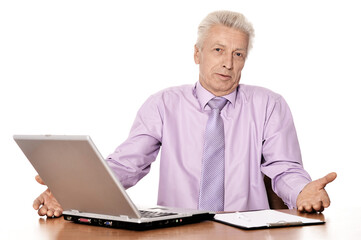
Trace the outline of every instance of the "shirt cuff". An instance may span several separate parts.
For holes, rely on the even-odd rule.
[[[276,194],[281,197],[284,202],[288,207],[290,209],[297,208],[296,202],[298,196],[303,189],[311,180],[312,179],[307,176],[296,176],[298,177],[292,176],[293,177],[287,176],[286,178],[280,179],[279,180],[275,182],[276,186]]]
[[[286,201],[286,205],[287,205],[289,209],[293,209],[297,208],[297,204],[296,204],[298,196],[303,189],[309,182],[303,182],[301,183],[300,183],[290,191],[289,198],[289,202],[287,203]]]

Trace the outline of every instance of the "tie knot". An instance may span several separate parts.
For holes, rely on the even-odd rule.
[[[228,100],[222,97],[216,97],[212,99],[208,102],[208,106],[213,110],[214,109],[219,109],[221,111],[226,104]]]

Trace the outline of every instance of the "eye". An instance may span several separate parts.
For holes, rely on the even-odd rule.
[[[220,48],[215,48],[214,50],[218,52],[221,52],[223,50]]]
[[[239,52],[237,52],[234,54],[238,57],[243,57],[243,54]]]

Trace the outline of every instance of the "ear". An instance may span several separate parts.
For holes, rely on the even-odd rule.
[[[200,50],[195,44],[194,47],[194,60],[196,64],[199,64],[200,62]]]

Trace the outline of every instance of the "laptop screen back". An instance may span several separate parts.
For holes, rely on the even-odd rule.
[[[122,215],[126,215],[133,218],[137,218],[140,216],[138,210],[129,198],[124,189],[112,173],[111,169],[107,165],[91,140],[89,136],[43,136],[15,135],[14,139],[38,173],[47,185],[64,210],[76,210],[80,212],[85,212],[117,216]]]

